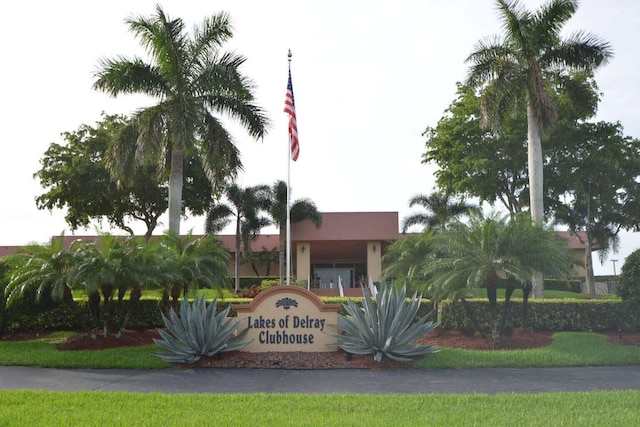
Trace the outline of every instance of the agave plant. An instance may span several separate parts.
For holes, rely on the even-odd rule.
[[[182,301],[179,316],[172,307],[168,317],[161,313],[164,323],[168,331],[160,330],[159,333],[162,339],[154,339],[155,343],[166,351],[152,353],[165,361],[171,363],[195,363],[203,357],[208,357],[231,351],[238,350],[252,341],[242,341],[249,329],[244,330],[239,334],[234,336],[234,332],[239,325],[238,321],[227,317],[231,306],[217,314],[217,297],[207,307],[204,296],[198,296],[191,305],[185,297]]]
[[[375,305],[368,292],[363,291],[362,309],[350,299],[343,306],[349,315],[338,315],[338,327],[344,334],[330,334],[338,339],[338,347],[350,354],[373,354],[375,362],[380,362],[383,356],[399,361],[410,361],[409,357],[434,353],[439,350],[430,345],[415,344],[414,341],[435,329],[438,324],[429,320],[429,314],[414,322],[420,303],[421,298],[414,294],[412,298],[407,301],[406,294],[406,284],[400,289],[393,286],[389,286],[383,281],[381,285],[381,290],[376,297]]]

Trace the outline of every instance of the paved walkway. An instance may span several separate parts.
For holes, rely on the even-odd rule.
[[[531,393],[565,391],[617,390],[640,390],[640,366],[572,368],[482,369],[425,371],[412,369],[400,370],[375,370],[355,369],[321,370],[237,369],[206,368],[180,370],[174,369],[156,370],[71,370],[0,366],[0,389],[30,389],[68,391],[84,390],[177,393],[370,393],[374,394],[397,393]]]

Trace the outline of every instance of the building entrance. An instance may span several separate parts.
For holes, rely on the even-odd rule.
[[[365,264],[358,264],[353,263],[349,264],[317,264],[312,266],[313,287],[318,288],[329,288],[338,289],[338,281],[340,277],[343,288],[350,288],[359,286],[358,277],[365,275]]]

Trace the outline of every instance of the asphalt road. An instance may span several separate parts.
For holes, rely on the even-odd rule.
[[[69,391],[89,390],[176,393],[366,393],[377,394],[400,393],[481,393],[486,394],[509,393],[527,393],[608,390],[640,390],[640,366],[608,367],[446,370],[427,371],[410,369],[396,370],[341,369],[333,370],[230,369],[208,368],[191,369],[139,370],[48,369],[28,367],[0,366],[0,389],[27,389]]]

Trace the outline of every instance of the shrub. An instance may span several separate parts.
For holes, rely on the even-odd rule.
[[[240,323],[234,319],[227,318],[230,306],[221,312],[217,313],[217,297],[207,306],[204,297],[199,295],[191,305],[186,298],[182,300],[179,316],[172,307],[168,317],[161,313],[165,325],[168,331],[158,330],[162,339],[154,339],[155,343],[166,351],[153,353],[164,361],[171,363],[195,363],[203,357],[210,357],[224,352],[235,351],[247,345],[251,341],[243,341],[248,329],[243,330],[239,335],[233,335]]]
[[[633,252],[626,258],[621,270],[619,281],[616,292],[621,298],[632,314],[632,319],[636,329],[640,329],[640,249]]]
[[[630,302],[640,306],[640,248],[632,253],[626,258],[621,270],[621,272],[617,289],[617,294],[626,302]]]
[[[399,289],[382,282],[380,292],[376,297],[375,306],[368,292],[363,291],[362,308],[350,299],[343,307],[349,315],[338,314],[338,329],[342,330],[344,334],[330,334],[339,340],[337,346],[348,353],[357,354],[373,354],[375,362],[380,362],[383,356],[399,361],[409,361],[408,357],[437,352],[438,350],[429,345],[416,344],[412,342],[437,328],[437,324],[429,320],[429,315],[415,321],[415,317],[422,300],[414,295],[408,302],[406,296],[406,285]]]
[[[620,301],[608,300],[581,300],[560,299],[556,300],[529,300],[528,305],[527,328],[534,330],[559,332],[564,331],[596,332],[601,331],[634,331],[636,327],[633,320],[634,310]],[[442,328],[455,329],[468,333],[471,323],[469,314],[460,303],[442,302]],[[492,322],[488,308],[489,302],[485,299],[468,299],[467,304],[482,329],[488,331]],[[513,328],[522,328],[522,306],[520,298],[511,301],[511,319]],[[502,302],[498,302],[498,317],[502,312]]]

